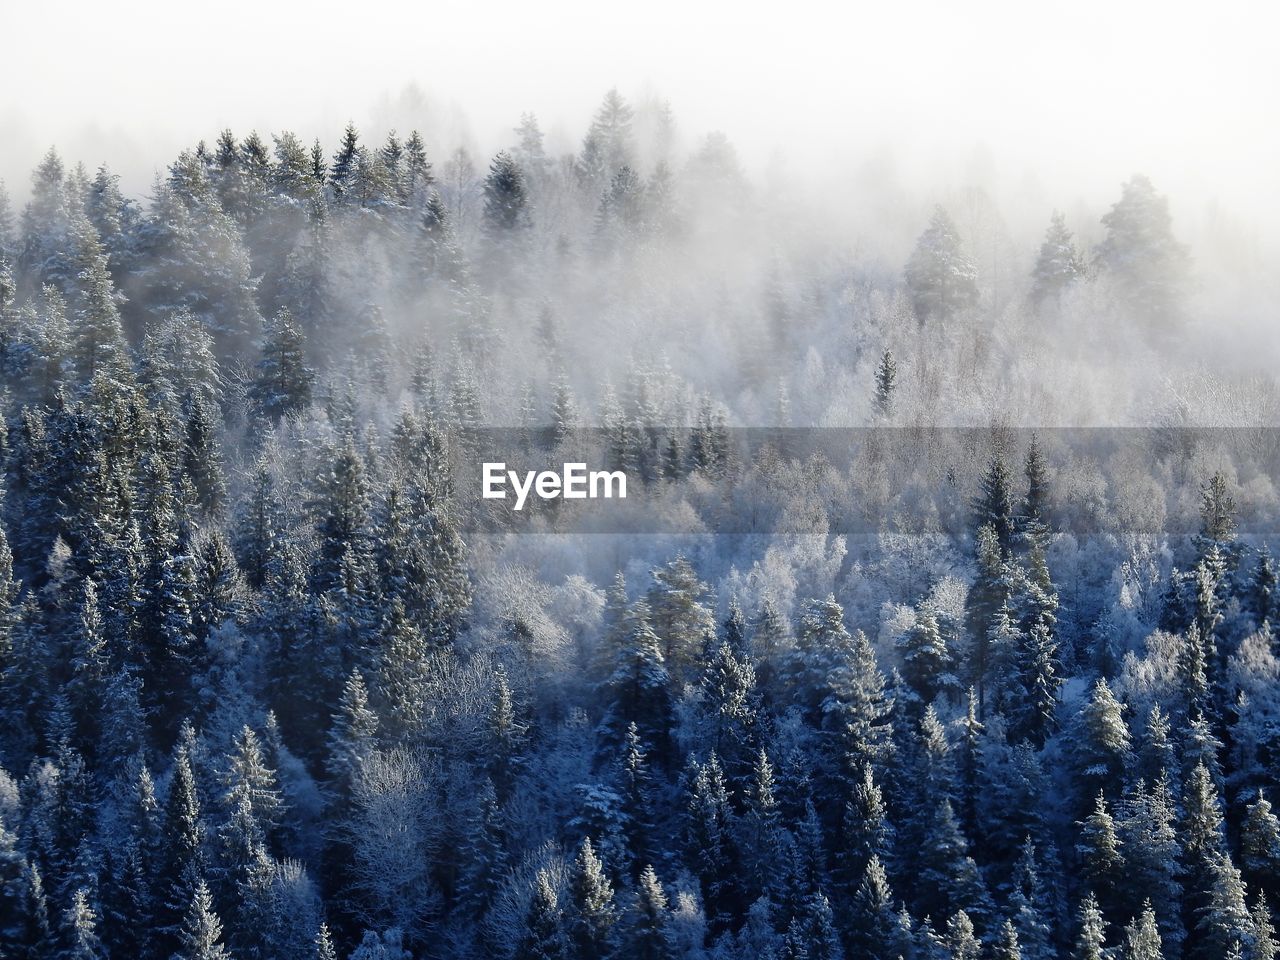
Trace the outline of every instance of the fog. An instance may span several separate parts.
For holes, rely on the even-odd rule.
[[[1212,201],[1234,215],[1271,223],[1280,210],[1271,180],[1280,158],[1280,132],[1274,123],[1280,68],[1272,52],[1276,13],[1248,0],[1215,4],[1211,15],[1193,4],[1081,2],[1037,16],[1013,0],[960,5],[942,2],[842,5],[805,0],[784,6],[695,4],[664,0],[641,5],[607,5],[581,0],[554,3],[308,4],[305,14],[284,5],[231,0],[214,8],[157,2],[37,4],[6,1],[0,74],[0,175],[21,200],[31,168],[51,143],[92,169],[104,160],[123,175],[126,189],[140,195],[174,152],[229,126],[238,132],[291,130],[330,145],[351,118],[376,141],[389,128],[420,128],[437,158],[464,141],[486,156],[509,142],[509,132],[526,110],[538,115],[553,150],[570,151],[603,91],[615,86],[633,102],[652,96],[671,100],[686,139],[723,129],[754,174],[783,170],[827,182],[871,161],[888,164],[907,185],[941,190],[982,170],[1012,196],[1058,206],[1111,199],[1119,181],[1143,170],[1197,219]]]
[[[1272,958],[1280,895],[1280,647],[1280,322],[1280,141],[1274,21],[1254,4],[977,3],[599,3],[33,3],[0,5],[0,242],[0,957],[510,960],[853,958]],[[572,498],[528,481],[571,470],[616,475],[627,496]],[[481,479],[499,461],[521,498],[484,497]]]

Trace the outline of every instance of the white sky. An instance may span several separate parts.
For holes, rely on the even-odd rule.
[[[0,174],[21,197],[32,165],[50,143],[91,167],[106,159],[137,193],[176,150],[229,126],[237,131],[293,129],[332,147],[347,117],[380,138],[378,104],[416,85],[441,118],[466,113],[468,134],[482,151],[503,145],[523,110],[537,113],[547,130],[576,138],[606,88],[616,85],[626,96],[651,91],[670,98],[686,137],[721,128],[757,171],[780,151],[792,170],[827,174],[890,145],[897,164],[955,174],[981,145],[1008,176],[1037,178],[1070,196],[1114,196],[1122,179],[1142,169],[1174,196],[1220,197],[1233,211],[1271,221],[1280,210],[1273,178],[1280,167],[1280,72],[1275,5],[1262,2],[1166,3],[888,0],[875,4],[803,0],[771,5],[683,0],[610,3],[600,0],[435,0],[407,3],[312,0],[221,0],[215,3],[0,0]],[[427,143],[436,160],[452,145]]]

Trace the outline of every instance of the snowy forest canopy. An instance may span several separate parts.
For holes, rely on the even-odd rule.
[[[979,188],[922,213],[910,249],[854,242],[781,186],[752,183],[721,134],[680,151],[671,110],[608,93],[572,156],[550,156],[532,115],[484,169],[461,147],[440,157],[415,133],[367,142],[352,124],[330,145],[227,131],[173,159],[143,202],[50,150],[20,211],[0,202],[0,958],[309,960],[498,957],[519,960],[1057,960],[1270,960],[1276,953],[1272,906],[1280,901],[1280,658],[1269,622],[1280,603],[1268,541],[1279,516],[1275,378],[1214,363],[1212,319],[1249,279],[1197,267],[1155,185],[1134,175],[1090,222],[1050,215],[1043,236],[1023,245]],[[534,534],[478,525],[455,478],[496,429],[545,466],[586,437],[597,464],[625,470],[646,493],[624,536],[539,511]],[[801,432],[842,429],[843,458],[799,451]],[[744,457],[737,439],[750,427],[765,437]]]

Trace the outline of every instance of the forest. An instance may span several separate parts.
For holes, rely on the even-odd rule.
[[[1171,202],[1147,177],[1119,172],[1113,204],[1094,211],[1068,197],[1031,234],[981,183],[916,196],[858,175],[824,198],[748,173],[725,134],[689,138],[666,102],[608,92],[569,152],[556,152],[528,113],[493,158],[350,124],[329,143],[228,129],[160,164],[146,197],[127,196],[114,172],[45,154],[25,191],[0,192],[0,958],[31,960],[1272,960],[1280,885],[1280,650],[1275,639],[1280,390],[1266,364],[1225,363],[1214,325],[1257,280],[1218,247],[1183,242]],[[627,498],[575,503],[480,501],[483,460],[557,471],[570,460],[627,474]]]

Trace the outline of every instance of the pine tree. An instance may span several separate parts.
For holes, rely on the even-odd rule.
[[[633,110],[615,89],[611,89],[606,94],[590,125],[577,160],[577,172],[589,196],[596,197],[609,177],[622,166],[630,162],[633,148],[631,133]]]
[[[0,180],[0,260],[4,261],[9,264],[13,263],[18,253],[16,231],[11,200],[3,180]]]
[[[735,778],[750,765],[751,746],[758,733],[760,704],[757,692],[754,666],[746,656],[736,654],[728,641],[722,641],[715,649],[699,684],[704,696],[704,707],[710,727],[709,746],[724,759],[727,768]]]
[[[1046,738],[1054,732],[1056,723],[1055,714],[1063,681],[1058,671],[1057,645],[1047,623],[1039,621],[1032,626],[1020,659],[1019,670],[1024,698],[1012,711],[1020,731],[1035,744],[1043,744]]]
[[[1210,649],[1197,624],[1193,622],[1187,631],[1176,667],[1185,713],[1189,717],[1202,717],[1208,704],[1209,692],[1209,671]]]
[[[490,775],[501,794],[505,795],[519,770],[523,767],[528,726],[519,716],[505,670],[499,666],[495,674],[492,698],[488,714],[488,742],[486,746]]]
[[[750,899],[775,892],[775,882],[785,855],[780,808],[777,798],[774,769],[766,751],[762,748],[758,753],[751,779],[746,790],[746,810],[741,823],[741,840],[739,845],[743,853],[744,866],[749,877]]]
[[[436,183],[431,164],[428,159],[424,142],[418,130],[413,130],[403,145],[403,167],[402,178],[406,197],[413,203],[421,204],[425,198],[426,192]]]
[[[337,953],[328,926],[322,922],[316,935],[314,960],[338,960]]]
[[[1174,767],[1175,750],[1170,738],[1171,727],[1169,721],[1157,702],[1152,707],[1148,714],[1143,737],[1138,752],[1138,775],[1148,782],[1155,782],[1162,776],[1171,772]]]
[[[413,736],[419,728],[426,705],[427,664],[429,653],[427,641],[415,623],[408,618],[402,600],[392,599],[378,631],[375,683],[374,689],[383,737],[391,741],[403,740]],[[493,761],[497,766],[512,760],[511,756],[494,756]]]
[[[278,824],[285,811],[275,772],[268,765],[256,733],[248,725],[244,725],[236,737],[233,750],[227,761],[227,769],[224,779],[226,791],[223,799],[224,805],[233,810],[242,802],[246,802],[256,823],[268,834]]]
[[[205,829],[189,744],[181,741],[171,777],[164,815],[164,829],[166,861],[160,874],[157,887],[163,903],[161,927],[168,942],[177,936],[184,917],[206,872]]]
[[[973,502],[973,524],[975,531],[981,531],[983,527],[991,526],[999,545],[1002,557],[1007,558],[1011,551],[1014,529],[1014,501],[1011,476],[1003,458],[993,455],[979,484],[979,493]]]
[[[889,812],[882,791],[875,781],[870,764],[863,764],[861,778],[855,782],[852,795],[845,807],[843,821],[843,834],[844,844],[838,856],[841,870],[851,883],[856,881],[860,873],[873,858],[882,863],[893,863],[895,830],[889,819]]]
[[[805,902],[802,913],[794,918],[788,932],[787,944],[792,956],[803,957],[807,960],[844,960],[844,953],[836,930],[830,905],[824,894],[816,893]]]
[[[646,751],[640,737],[638,728],[633,721],[628,726],[623,748],[617,762],[619,783],[622,796],[622,813],[625,819],[630,849],[638,859],[645,860],[650,851],[651,839],[654,829],[652,794],[653,782],[649,770]]]
[[[556,381],[552,405],[552,443],[557,446],[565,444],[580,426],[580,417],[575,397],[566,377],[562,375]]]
[[[1019,512],[1019,526],[1024,538],[1032,542],[1039,537],[1043,537],[1048,525],[1048,516],[1050,504],[1050,486],[1046,461],[1037,436],[1033,433],[1024,464],[1024,475],[1027,482],[1027,493]]]
[[[822,704],[824,728],[834,730],[841,742],[848,771],[858,771],[863,764],[885,765],[892,751],[890,720],[893,705],[885,691],[885,678],[878,665],[874,651],[866,635],[860,629],[852,634],[844,633],[848,644],[839,644],[840,633],[830,639],[836,642],[832,665],[827,677],[827,694]]]
[[[1225,845],[1224,822],[1217,788],[1204,764],[1200,763],[1194,767],[1183,790],[1183,820],[1181,832],[1184,852],[1190,860],[1223,850]]]
[[[836,601],[832,593],[824,600],[812,600],[807,603],[800,619],[798,635],[794,644],[785,654],[782,665],[783,678],[791,699],[802,706],[810,717],[816,721],[821,715],[830,691],[829,685],[838,650],[848,652],[853,641],[844,623],[843,608]]]
[[[1145,899],[1155,906],[1152,917],[1159,916],[1160,939],[1172,952],[1179,949],[1185,934],[1179,915],[1180,883],[1182,853],[1175,824],[1176,814],[1175,806],[1167,781],[1161,779],[1150,790],[1142,783],[1117,806],[1121,814],[1117,822],[1126,864],[1124,878],[1125,896],[1134,909]]]
[[[320,541],[312,579],[313,589],[317,592],[345,587],[344,567],[352,565],[360,575],[370,574],[369,536],[371,531],[370,502],[364,464],[349,437],[347,441],[336,453],[330,471],[322,477],[319,493],[317,533]]]
[[[1008,709],[1018,703],[1025,692],[1017,669],[1018,653],[1023,644],[1010,607],[1011,593],[1010,570],[1001,549],[996,529],[988,524],[979,528],[975,543],[977,575],[967,598],[966,621],[973,643],[971,671],[984,717],[988,704],[988,688],[991,688],[992,707]]]
[[[246,607],[242,579],[233,552],[221,530],[215,530],[202,538],[197,547],[195,562],[196,593],[193,619],[195,635],[198,643],[206,644],[214,633],[229,623],[235,623],[242,619]]]
[[[1016,930],[1015,941],[1020,960],[1053,960],[1055,953],[1051,925],[1045,915],[1049,897],[1040,879],[1034,844],[1029,836],[1024,843],[1022,854],[1015,865],[1013,875],[1013,891],[1010,897],[1010,906],[1013,911],[1012,925]]]
[[[221,508],[226,494],[225,482],[222,473],[222,459],[216,432],[214,412],[208,403],[189,390],[183,398],[183,414],[185,421],[182,456],[184,473],[191,483],[196,496],[196,504],[206,517],[214,517]]]
[[[76,330],[72,353],[74,368],[82,383],[87,383],[100,375],[123,384],[129,383],[132,378],[132,370],[123,332],[117,294],[108,269],[106,256],[95,254],[78,274],[79,290],[76,313]]]
[[[106,698],[109,665],[107,647],[98,602],[98,591],[92,580],[86,579],[83,584],[83,591],[78,628],[73,637],[71,670],[72,674],[67,686],[71,709],[82,742],[88,742],[101,719],[101,711],[109,702]]]
[[[1214,473],[1210,479],[1201,486],[1201,522],[1200,537],[1207,541],[1223,546],[1229,543],[1235,536],[1237,507],[1229,491],[1226,476],[1220,471]]]
[[[943,794],[941,799],[933,800],[931,814],[927,815],[922,830],[918,857],[917,915],[933,915],[944,916],[953,911],[966,910],[984,923],[993,910],[977,866],[968,854],[968,844],[961,831],[950,800]]]
[[[729,910],[734,903],[739,883],[739,852],[733,841],[733,827],[734,817],[724,776],[717,757],[713,753],[704,764],[692,762],[688,777],[684,832],[688,861],[693,865],[701,882],[704,900],[715,915]]]
[[[599,241],[599,249],[603,252],[615,252],[642,235],[646,226],[644,184],[637,172],[628,165],[623,165],[612,176],[600,202],[596,218],[596,234]]]

